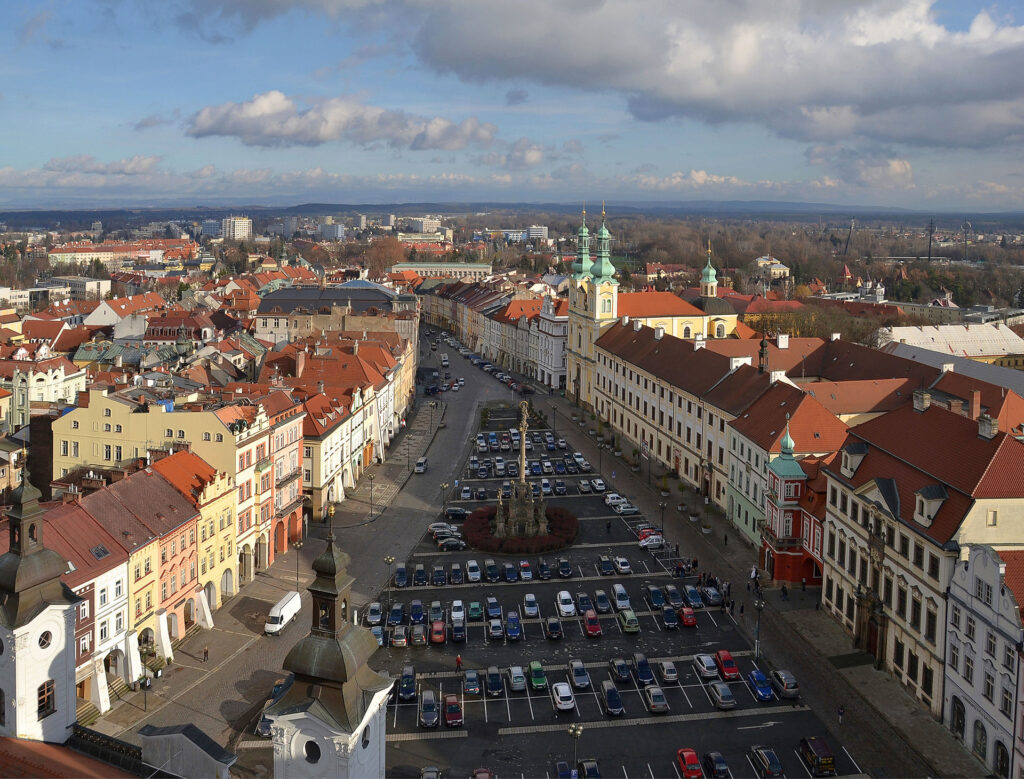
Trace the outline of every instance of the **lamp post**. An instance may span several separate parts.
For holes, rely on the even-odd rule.
[[[303,541],[293,541],[292,545],[296,552],[296,592],[300,591],[299,590],[299,551],[303,546]]]
[[[553,402],[551,405],[552,417],[551,416],[552,431],[553,435],[557,436],[556,423],[556,406]]]
[[[406,435],[407,457],[407,468],[411,469],[411,452],[412,444],[414,437],[411,433]]]
[[[573,760],[572,764],[574,768],[577,763],[577,749],[578,743],[583,731],[583,725],[578,723],[573,723],[568,726],[568,733],[573,740]]]
[[[755,660],[759,659],[760,655],[760,632],[761,614],[765,606],[765,601],[761,598],[755,598],[753,605],[754,608],[757,613],[757,618],[755,630]]]
[[[661,513],[661,535],[664,540],[664,515],[667,503],[663,501],[658,503],[658,507]]]
[[[369,512],[369,516],[372,517],[373,513],[373,484],[375,476],[371,473],[369,476],[370,491]]]
[[[388,566],[388,578],[386,588],[387,607],[389,612],[391,607],[390,593],[390,589],[392,578],[392,567],[395,561],[394,555],[387,555],[384,559],[385,564]]]
[[[447,490],[449,486],[449,483],[445,482],[440,483],[440,488],[442,495],[442,513],[446,512],[446,506]]]

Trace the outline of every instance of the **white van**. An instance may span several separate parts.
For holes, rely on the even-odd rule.
[[[614,584],[612,587],[612,596],[615,607],[618,611],[626,610],[631,608],[630,599],[624,587],[620,584]]]
[[[291,591],[272,607],[267,618],[264,629],[265,634],[275,635],[280,633],[285,627],[301,610],[301,601],[300,594],[295,591]]]
[[[414,469],[414,473],[425,473],[427,466],[427,457],[420,457],[416,462]]]

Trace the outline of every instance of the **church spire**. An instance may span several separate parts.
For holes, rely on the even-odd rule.
[[[795,443],[790,434],[790,416],[787,412],[786,417],[786,427],[784,436],[780,444],[782,455],[792,459],[795,446]]]
[[[577,234],[577,245],[576,258],[571,267],[574,277],[582,277],[588,273],[590,268],[590,260],[589,249],[590,241],[589,232],[586,222],[586,211],[584,202],[582,212],[582,222]]]
[[[596,256],[591,269],[591,274],[594,278],[604,281],[613,280],[615,269],[610,259],[610,234],[606,226],[606,217],[604,205],[602,201],[602,222],[597,234],[597,249]]]
[[[711,241],[709,237],[707,252],[707,261],[701,276],[701,297],[706,298],[717,297],[717,273],[711,262]]]

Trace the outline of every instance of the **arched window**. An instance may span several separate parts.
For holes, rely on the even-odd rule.
[[[716,326],[716,338],[724,338],[726,334],[726,329],[724,324],[720,323]]]
[[[984,761],[987,754],[987,734],[984,726],[981,720],[976,720],[974,727],[973,742],[972,748],[976,755]]]
[[[691,330],[690,326],[685,326],[683,330],[683,335],[681,336],[685,339],[687,339],[691,337]]]
[[[304,751],[305,759],[308,763],[315,764],[321,759],[321,749],[314,741],[310,740],[304,744]]]
[[[1009,757],[1007,747],[1000,741],[995,742],[993,768],[997,776],[1008,779],[1009,775]]]
[[[366,749],[370,743],[370,725],[367,725],[363,730],[361,742],[362,748]]]

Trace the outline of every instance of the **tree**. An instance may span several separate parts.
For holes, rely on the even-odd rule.
[[[365,264],[371,275],[377,277],[381,276],[388,272],[392,266],[406,259],[406,248],[394,237],[386,237],[373,241],[365,253]]]

